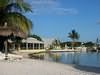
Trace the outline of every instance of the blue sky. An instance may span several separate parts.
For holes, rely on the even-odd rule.
[[[44,38],[55,38],[65,41],[71,40],[67,37],[69,32],[73,29],[75,29],[80,35],[80,39],[78,40],[83,41],[95,41],[98,36],[100,39],[100,25],[96,22],[99,22],[100,20],[100,0],[28,0],[28,1],[32,6],[32,8],[33,12],[31,13],[27,13],[26,16],[30,19],[31,19],[34,25],[33,24],[32,33],[35,34],[36,34]]]

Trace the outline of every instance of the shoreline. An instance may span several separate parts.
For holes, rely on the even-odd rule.
[[[28,74],[24,74],[23,72],[25,72],[27,71],[29,73],[28,75],[33,75],[33,74],[36,75],[42,75],[40,74],[42,71],[43,75],[67,75],[65,74],[72,75],[81,75],[81,74],[85,75],[83,74],[88,75],[92,75],[90,74],[95,75],[100,75],[100,68],[96,67],[85,66],[75,65],[66,64],[55,62],[43,60],[35,59],[22,58],[21,56],[13,55],[9,54],[10,57],[14,57],[15,59],[7,60],[0,60],[0,65],[2,68],[0,70],[0,75],[14,75],[12,74],[8,74],[13,71],[13,73],[17,71],[17,69],[21,69],[19,70],[22,71],[22,73],[23,74],[20,74],[18,71],[17,75],[26,75]],[[33,69],[34,70],[36,70],[37,74],[34,74],[34,73]],[[44,74],[45,70],[47,71],[47,74]],[[2,74],[5,72],[7,72],[7,74]],[[32,73],[31,73],[30,69],[31,70],[33,71]],[[55,74],[50,74],[53,72]],[[22,59],[19,59],[20,57]],[[55,71],[56,69],[57,71],[57,72]],[[8,69],[10,68],[11,70]],[[19,58],[17,59],[15,58]],[[39,70],[41,71],[38,71]],[[71,73],[73,74],[70,74]],[[75,73],[77,74],[74,74]]]
[[[68,49],[57,49],[49,50],[44,49],[40,50],[21,50],[18,52],[26,53],[24,52],[29,53],[33,53],[46,52],[80,52],[80,50],[76,50]]]
[[[75,66],[73,65],[68,65],[59,63],[46,61],[33,59],[21,59],[23,60],[19,60],[9,61],[10,60],[4,61],[0,61],[0,65],[2,68],[0,70],[0,75],[79,75],[83,74],[88,75],[100,75],[100,73],[96,72],[98,73],[94,72],[92,72],[88,71],[90,72],[80,70],[80,69],[75,68]]]

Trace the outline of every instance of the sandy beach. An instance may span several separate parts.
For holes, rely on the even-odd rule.
[[[89,70],[89,72],[78,69],[77,69],[74,67],[70,65],[62,64],[54,62],[50,62],[41,60],[29,59],[24,59],[20,60],[6,60],[8,61],[4,60],[0,60],[0,75],[100,75],[100,73],[90,72]]]

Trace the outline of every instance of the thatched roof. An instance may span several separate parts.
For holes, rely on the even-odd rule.
[[[26,38],[26,34],[23,32],[19,30],[14,27],[0,27],[0,36],[8,36],[12,34],[13,32],[14,36],[15,36],[23,38]]]

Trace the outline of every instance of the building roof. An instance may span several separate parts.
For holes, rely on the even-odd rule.
[[[27,35],[23,32],[19,30],[14,27],[0,27],[0,36],[8,36],[12,34],[13,32],[14,36],[20,37],[23,38],[27,37],[25,36]]]
[[[43,43],[43,42],[31,37],[26,38],[28,39],[24,39],[23,38],[22,43]]]

